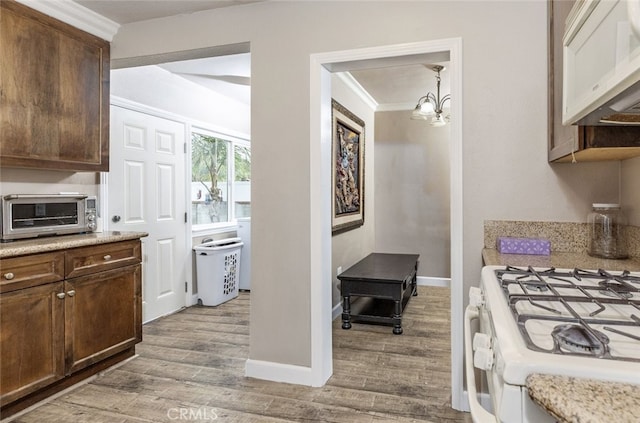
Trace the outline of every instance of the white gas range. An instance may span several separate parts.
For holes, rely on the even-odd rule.
[[[471,288],[469,305],[465,313],[465,353],[467,385],[472,416],[475,422],[541,423],[555,421],[531,401],[526,388],[526,377],[533,373],[561,375],[627,383],[640,384],[640,272],[568,269],[546,269],[521,267],[487,266],[482,269],[481,288]],[[482,388],[488,391],[491,403],[489,412],[480,405],[476,389],[476,376],[483,373]],[[474,334],[473,320],[479,320],[479,330]]]

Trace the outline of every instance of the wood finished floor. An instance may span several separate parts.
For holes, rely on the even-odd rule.
[[[471,422],[470,415],[450,409],[450,351],[449,288],[418,287],[419,295],[411,299],[403,316],[404,335],[393,335],[389,326],[354,324],[351,330],[341,330],[339,317],[333,324],[333,375],[323,388],[315,388],[244,378],[244,365],[249,353],[249,293],[241,293],[237,299],[216,307],[193,307],[145,325],[143,342],[137,346],[138,357],[100,375],[95,379],[16,418],[13,422],[178,422],[182,421],[257,422],[337,422],[341,423],[402,422]]]

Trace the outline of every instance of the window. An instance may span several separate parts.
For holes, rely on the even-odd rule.
[[[250,217],[250,188],[251,166],[251,151],[249,142],[203,130],[193,130],[191,137],[192,145],[192,177],[191,181],[192,223],[194,230],[227,226],[240,217]]]

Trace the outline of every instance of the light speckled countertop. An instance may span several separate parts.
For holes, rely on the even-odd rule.
[[[576,423],[637,423],[640,419],[640,385],[606,382],[563,376],[532,374],[526,380],[530,397],[550,414],[561,422]]]
[[[69,235],[35,239],[19,240],[0,244],[0,259],[19,256],[60,250],[123,241],[136,239],[148,236],[146,232],[127,232],[111,231],[107,232]]]

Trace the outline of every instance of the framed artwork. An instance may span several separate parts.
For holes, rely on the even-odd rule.
[[[339,103],[332,99],[332,233],[335,234],[357,228],[364,224],[364,121],[356,116]]]

